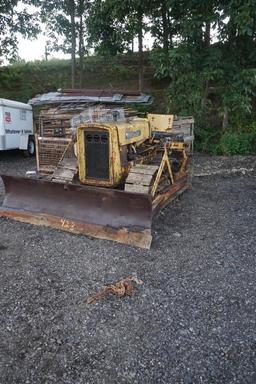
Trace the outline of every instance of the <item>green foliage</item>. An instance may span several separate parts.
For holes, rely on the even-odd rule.
[[[3,59],[7,59],[11,62],[17,58],[17,35],[18,33],[28,38],[32,38],[36,36],[39,31],[39,26],[37,22],[37,14],[28,11],[24,6],[31,2],[28,0],[10,0],[6,1],[1,1],[0,6],[0,64]],[[19,5],[22,10],[18,10],[17,5]],[[21,8],[23,5],[23,9]]]
[[[82,29],[84,29],[85,20],[84,19],[87,15],[87,7],[88,3],[84,0],[30,0],[32,4],[39,8],[40,19],[45,26],[46,24],[47,35],[49,39],[48,42],[48,51],[62,51],[65,53],[71,53],[72,45],[72,35],[73,27],[77,38],[79,34],[80,24],[76,18],[82,17]],[[81,38],[84,39],[84,34],[82,30],[82,34]],[[73,13],[75,20],[70,17]]]
[[[248,155],[256,153],[256,130],[253,132],[238,132],[228,131],[223,134],[220,139],[219,144],[217,148],[217,152],[226,155]]]
[[[254,152],[255,130],[250,128],[247,122],[255,120],[253,116],[256,104],[256,15],[255,0],[189,0],[96,0],[92,1],[80,0],[20,0],[19,3],[31,4],[37,7],[42,21],[48,29],[52,49],[59,49],[72,54],[72,85],[78,84],[78,78],[75,79],[75,70],[78,64],[80,72],[79,84],[92,87],[116,86],[122,77],[123,87],[131,88],[131,82],[139,68],[139,87],[143,89],[143,72],[148,85],[148,73],[144,72],[143,39],[146,32],[150,32],[154,48],[150,55],[155,71],[155,78],[166,84],[166,100],[162,97],[158,105],[159,110],[177,114],[192,115],[196,118],[196,145],[198,149],[212,153],[250,153]],[[56,88],[69,86],[69,71],[67,63],[50,64],[35,63],[27,65],[20,63],[11,68],[0,70],[0,87],[4,95],[15,95],[15,99],[25,99],[34,93]],[[25,10],[18,12],[16,6],[19,0],[9,0],[0,5],[0,55],[15,56],[16,31],[31,37],[36,31],[33,27],[33,21]],[[135,65],[125,67],[115,58],[122,59],[121,54],[129,50],[134,38],[138,38],[139,53]],[[87,34],[87,44],[103,57],[84,59],[85,51],[85,34]],[[79,46],[79,63],[75,60],[77,41]],[[138,88],[138,83],[134,81],[134,88]]]
[[[146,117],[147,113],[150,113],[152,109],[152,106],[150,105],[144,105],[134,104],[136,105],[131,105],[131,108],[136,111],[137,111],[137,113],[141,116]]]
[[[219,129],[215,129],[209,126],[205,128],[196,126],[195,133],[196,138],[195,145],[195,149],[199,151],[209,153],[213,155],[225,155],[229,156],[236,155],[252,155],[256,154],[256,122],[246,125],[240,130],[230,128],[224,131]]]
[[[93,4],[90,11],[90,16],[87,21],[87,26],[89,37],[89,44],[95,48],[96,52],[102,55],[109,56],[115,55],[124,51],[128,47],[128,43],[131,39],[131,37],[127,27],[124,23],[124,18],[123,11],[118,19],[117,14],[117,8],[120,8],[122,2],[113,0],[108,0],[104,2],[100,0],[96,0]]]
[[[205,127],[206,126],[200,126],[200,124],[196,124],[195,129],[195,150],[201,152],[213,154],[221,154],[218,146],[220,138],[220,131],[209,126]]]
[[[96,51],[102,55],[110,56],[118,54],[128,50],[133,38],[138,34],[139,24],[139,20],[141,16],[148,14],[152,2],[149,0],[104,0],[95,0],[92,4],[90,9],[89,16],[87,20],[87,28],[89,39],[89,43]],[[147,28],[144,22],[142,26],[145,31]]]
[[[28,62],[18,62],[9,66],[4,67],[0,67],[0,89],[1,97],[19,101],[26,102],[36,94],[52,91],[55,91],[60,88],[70,88],[70,60],[63,60],[53,59],[55,60]],[[102,89],[106,88],[129,89],[136,89],[137,85],[137,70],[136,66],[137,60],[137,55],[129,55],[127,56],[117,56],[108,60],[99,56],[89,57],[85,59],[85,67],[83,75],[83,80],[82,87],[89,88],[97,88]]]
[[[206,3],[202,1],[192,0],[190,2],[174,0],[168,14],[173,16],[173,26],[175,43],[167,52],[158,47],[151,53],[151,61],[155,69],[155,76],[159,79],[166,79],[170,84],[168,88],[168,103],[167,110],[179,114],[193,115],[196,120],[196,149],[213,153],[231,154],[240,152],[244,154],[253,152],[255,134],[249,131],[249,127],[244,125],[244,121],[251,120],[255,108],[256,76],[256,47],[255,43],[256,31],[256,9],[254,0],[235,0],[223,2],[215,0],[210,0]],[[214,27],[214,42],[211,36]]]
[[[222,70],[218,67],[221,57],[221,53],[217,47],[206,50],[199,54],[195,47],[180,44],[179,47],[168,50],[168,56],[158,50],[153,51],[151,56],[152,64],[156,67],[155,77],[160,78],[165,77],[171,79],[171,83],[168,89],[169,101],[169,110],[173,111],[174,113],[192,115],[199,119],[203,117],[210,106],[210,100],[206,100],[205,93],[209,82],[215,80],[218,76],[222,76]]]
[[[238,65],[225,57],[224,47],[223,49],[217,45],[209,47],[202,52],[191,46],[183,45],[179,45],[179,47],[169,50],[167,57],[160,49],[152,51],[151,60],[153,65],[156,69],[155,74],[156,78],[168,78],[172,80],[168,91],[169,95],[169,108],[176,113],[191,114],[200,119],[205,116],[212,106],[210,98],[207,97],[209,93],[209,87],[214,85],[214,91],[218,96],[220,103],[218,110],[219,117],[223,115],[224,111],[228,110],[230,117],[230,123],[235,126],[239,126],[245,114],[250,114],[252,110],[252,101],[255,97],[256,81],[256,69],[252,68],[248,68],[243,69]]]

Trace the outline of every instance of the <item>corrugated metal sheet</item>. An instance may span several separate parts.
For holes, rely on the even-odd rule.
[[[31,105],[40,105],[74,103],[84,103],[93,104],[97,103],[108,104],[143,104],[148,105],[153,102],[153,96],[147,94],[134,91],[106,90],[82,89],[66,89],[62,90],[58,90],[57,92],[51,92],[44,94],[38,95],[27,102]]]

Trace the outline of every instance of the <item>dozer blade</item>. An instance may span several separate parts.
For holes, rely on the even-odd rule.
[[[108,239],[127,244],[149,249],[152,239],[151,232],[152,210],[152,204],[151,197],[147,195],[126,192],[117,190],[95,187],[75,185],[66,185],[39,179],[39,180],[14,177],[3,175],[2,177],[5,188],[5,196],[3,204],[0,208],[0,216],[12,218],[16,220],[33,224],[53,227],[75,233],[81,233],[94,237],[104,239]]]

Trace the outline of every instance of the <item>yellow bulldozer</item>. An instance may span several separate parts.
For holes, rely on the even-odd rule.
[[[189,186],[190,182],[190,159],[193,147],[193,118],[176,118],[172,115],[148,114],[147,118],[132,117],[123,121],[83,123],[77,127],[75,138],[69,142],[52,174],[21,178],[2,175],[6,193],[0,212],[0,216],[9,217],[24,222],[48,226],[103,239],[107,239],[144,248],[150,248],[152,239],[151,228],[153,218],[163,206]]]

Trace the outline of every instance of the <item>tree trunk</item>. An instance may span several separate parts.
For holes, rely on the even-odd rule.
[[[204,36],[204,43],[206,47],[210,47],[211,35],[211,24],[210,22],[206,22],[206,24]],[[207,106],[207,102],[209,90],[209,82],[210,81],[206,80],[203,94],[201,102],[201,106],[204,111],[206,107]]]
[[[208,79],[205,83],[204,90],[201,101],[201,107],[204,112],[207,106],[207,102],[209,90],[209,84]]]
[[[228,126],[229,122],[228,115],[228,111],[226,107],[224,107],[224,110],[222,124],[222,129],[225,130]]]
[[[206,24],[204,38],[205,45],[208,47],[210,46],[211,36],[211,24],[210,22],[206,22]]]
[[[71,88],[75,88],[76,65],[76,36],[75,17],[75,5],[74,1],[71,0],[70,3],[70,12],[71,32]]]
[[[171,27],[171,21],[170,12],[171,11],[167,10],[167,16],[168,32],[168,49],[171,48],[173,48],[173,31]]]
[[[79,87],[82,88],[83,78],[84,54],[83,31],[83,22],[84,4],[84,0],[81,0],[80,3],[79,12],[80,16],[79,29]]]
[[[162,2],[161,12],[162,14],[162,18],[163,36],[163,49],[165,53],[168,53],[169,43],[168,19],[167,14],[167,10],[166,1],[164,0]]]
[[[138,39],[139,59],[139,91],[141,91],[142,92],[144,84],[144,67],[143,48],[143,14],[142,10],[139,10],[138,15]]]

